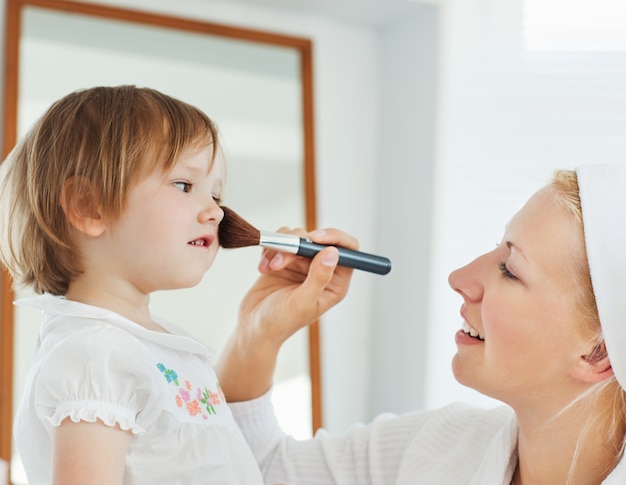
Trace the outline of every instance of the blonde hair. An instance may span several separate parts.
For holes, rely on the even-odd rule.
[[[600,430],[606,438],[606,443],[615,444],[615,456],[616,462],[623,456],[626,445],[626,392],[619,384],[614,376],[596,384],[574,401],[577,402],[585,401],[591,403],[601,400],[605,405],[606,413],[602,415],[594,415],[589,412],[590,418],[581,434],[581,440],[587,429],[592,429]],[[606,352],[585,249],[584,244],[581,249],[583,253],[582,264],[577,268],[574,276],[579,283],[578,308],[579,313],[582,317],[582,326],[576,330],[595,340],[595,346],[590,354],[591,358],[606,356]],[[582,232],[584,227],[577,177],[574,171],[559,170],[555,173],[551,185],[554,189],[556,201],[568,210],[579,224]]]
[[[81,264],[76,254],[72,228],[62,207],[64,190],[68,181],[75,180],[87,183],[76,184],[90,191],[83,196],[96,197],[103,218],[114,219],[124,210],[128,189],[150,170],[168,171],[175,165],[183,151],[212,145],[212,164],[218,147],[217,128],[208,116],[197,108],[152,89],[132,86],[113,87],[99,87],[73,92],[54,103],[11,153],[1,168],[4,174],[0,187],[0,216],[2,237],[0,241],[0,260],[9,270],[16,284],[31,287],[37,293],[65,294],[70,281],[81,273]]]

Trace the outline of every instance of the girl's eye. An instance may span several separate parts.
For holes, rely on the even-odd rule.
[[[502,273],[503,277],[506,279],[516,280],[517,278],[514,274],[510,272],[506,266],[505,262],[501,262],[497,265]]]
[[[222,205],[222,199],[220,195],[214,195],[212,196],[215,203],[220,206]]]
[[[180,181],[176,181],[178,182],[173,182],[173,185],[180,190],[185,193],[189,193],[191,191],[192,185],[191,183]]]

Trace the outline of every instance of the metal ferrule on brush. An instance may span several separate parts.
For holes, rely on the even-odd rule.
[[[293,254],[297,254],[300,244],[300,237],[295,235],[285,234],[265,231],[261,230],[260,233],[260,240],[259,245],[263,247],[291,253]]]

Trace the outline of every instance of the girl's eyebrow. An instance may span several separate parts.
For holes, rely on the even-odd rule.
[[[186,161],[182,161],[178,163],[172,168],[177,168],[196,173],[200,173],[206,171],[202,168],[193,164],[187,163]]]
[[[193,163],[188,162],[183,160],[178,163],[174,166],[170,172],[174,172],[176,170],[181,170],[191,175],[204,176],[211,172],[212,166],[209,168],[199,166]]]

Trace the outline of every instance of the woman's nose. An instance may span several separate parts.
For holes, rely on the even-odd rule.
[[[481,277],[481,269],[484,264],[483,255],[468,264],[451,272],[448,278],[448,282],[452,289],[461,295],[466,301],[481,301],[484,290],[484,284]]]

